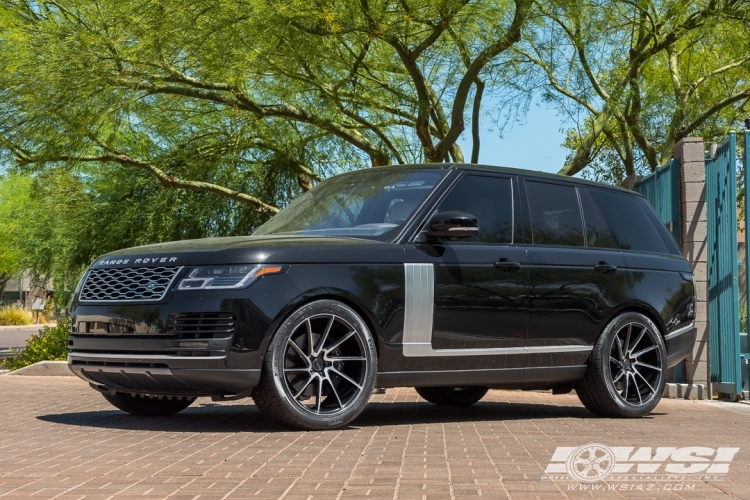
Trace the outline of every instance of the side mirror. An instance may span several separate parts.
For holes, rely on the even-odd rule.
[[[472,237],[477,235],[479,230],[478,219],[473,215],[465,212],[455,211],[448,211],[435,214],[431,218],[428,225],[429,229],[424,232],[429,239],[446,239],[467,238]]]

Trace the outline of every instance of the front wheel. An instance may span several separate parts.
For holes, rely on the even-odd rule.
[[[130,414],[141,416],[167,416],[175,414],[185,409],[196,400],[192,397],[164,396],[156,396],[152,397],[148,396],[134,395],[127,393],[116,392],[115,394],[102,393],[105,399],[115,407]]]
[[[268,416],[289,426],[309,430],[335,429],[346,425],[359,415],[368,402],[375,383],[377,370],[377,355],[373,338],[365,322],[348,305],[332,300],[319,300],[303,306],[290,315],[280,326],[270,343],[265,358],[261,379],[252,396],[259,409]]]
[[[659,402],[664,389],[667,366],[665,345],[662,336],[654,323],[642,314],[632,312],[620,315],[607,326],[595,345],[584,379],[577,383],[575,388],[579,398],[586,408],[598,415],[609,417],[641,417],[651,412]]]
[[[420,396],[429,402],[441,406],[465,407],[472,405],[482,399],[488,391],[488,388],[473,386],[462,387],[454,386],[447,386],[443,387],[416,387],[415,389]]]

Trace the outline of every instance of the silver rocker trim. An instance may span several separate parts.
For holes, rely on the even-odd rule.
[[[403,356],[408,357],[435,357],[458,356],[500,355],[557,353],[576,352],[590,352],[594,346],[582,345],[546,346],[497,348],[443,349],[434,350],[432,346],[433,319],[434,313],[434,292],[435,284],[433,264],[425,263],[405,263],[405,304],[403,338]]]

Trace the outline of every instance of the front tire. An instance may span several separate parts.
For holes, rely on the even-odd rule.
[[[280,326],[270,343],[265,357],[261,379],[252,396],[259,409],[266,415],[291,427],[310,430],[323,430],[343,427],[356,418],[365,408],[376,381],[377,367],[377,354],[373,338],[365,322],[349,306],[334,300],[319,300],[303,306],[290,315]]]
[[[415,389],[420,396],[429,402],[440,406],[465,407],[472,405],[481,400],[488,391],[488,388],[474,386],[460,387],[447,386],[445,387],[416,387]]]
[[[660,400],[664,389],[667,368],[666,349],[663,338],[655,324],[645,316],[639,313],[629,312],[616,317],[605,329],[593,349],[590,363],[583,380],[577,383],[575,387],[578,396],[586,408],[598,415],[608,417],[632,418],[646,415],[654,409]]]
[[[154,397],[134,395],[127,393],[117,392],[113,394],[102,393],[105,399],[115,407],[130,414],[141,416],[167,416],[175,414],[185,409],[195,401],[195,398],[189,397],[184,397],[178,398],[177,396],[169,397]]]

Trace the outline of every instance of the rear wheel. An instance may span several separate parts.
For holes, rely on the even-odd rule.
[[[253,392],[253,399],[260,410],[268,416],[289,426],[311,430],[331,429],[344,426],[358,416],[365,407],[375,384],[377,365],[377,355],[373,338],[364,321],[348,306],[335,300],[319,300],[301,307],[282,323],[268,347],[260,382]]]
[[[471,386],[462,387],[454,386],[446,386],[444,387],[416,387],[415,389],[420,396],[429,402],[438,405],[443,406],[464,407],[472,405],[482,399],[489,389],[483,387]]]
[[[132,395],[128,393],[117,392],[114,394],[102,393],[105,399],[114,406],[121,410],[134,415],[145,416],[167,416],[175,414],[183,410],[192,404],[196,398],[189,397],[167,396],[151,396]]]
[[[665,343],[655,324],[644,315],[632,312],[623,314],[610,323],[599,338],[593,349],[590,363],[583,380],[577,383],[575,388],[581,402],[591,411],[597,415],[611,417],[639,417],[650,413],[660,401],[664,388],[667,368]]]

